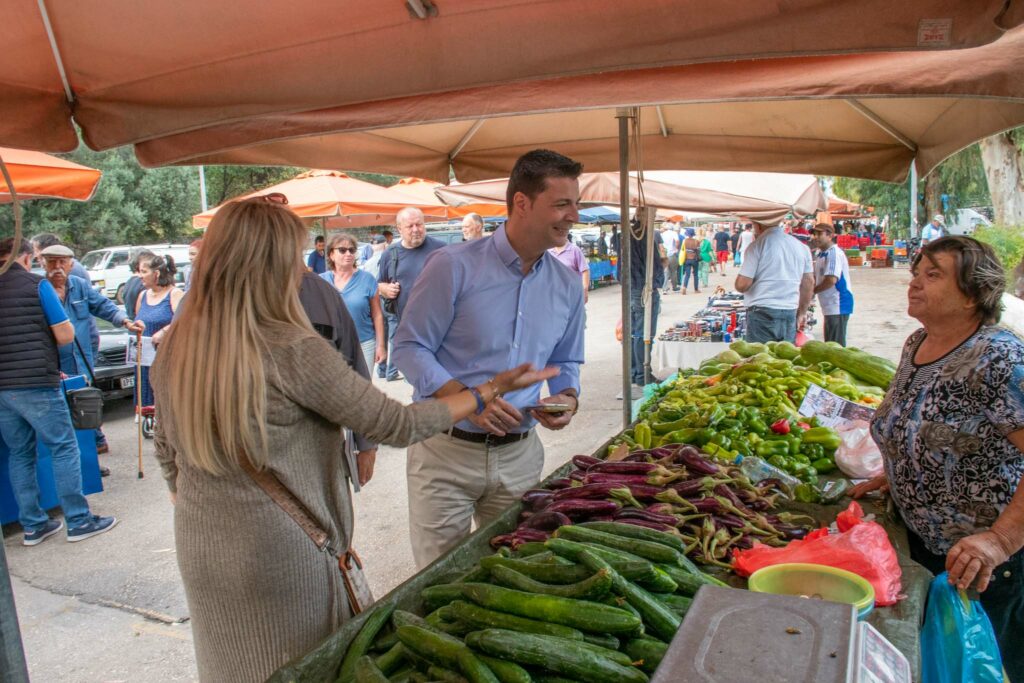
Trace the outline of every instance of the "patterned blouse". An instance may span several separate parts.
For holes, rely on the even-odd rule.
[[[883,455],[891,493],[908,526],[919,535],[931,552],[944,556],[960,538],[988,529],[1010,501],[1024,474],[1024,455],[1005,437],[1024,427],[1024,343],[1010,331],[996,326],[983,326],[957,348],[932,363],[917,365],[912,361],[926,334],[922,328],[915,332],[906,341],[897,373],[872,422],[871,432]]]

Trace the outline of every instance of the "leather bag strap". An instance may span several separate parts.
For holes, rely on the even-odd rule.
[[[241,466],[253,480],[306,534],[321,552],[325,552],[337,557],[344,557],[345,553],[340,553],[330,545],[328,534],[314,518],[302,502],[269,470],[257,471],[245,457],[241,462]]]

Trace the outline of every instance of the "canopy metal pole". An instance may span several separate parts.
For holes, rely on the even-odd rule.
[[[201,211],[205,213],[208,209],[208,205],[206,185],[204,166],[200,165],[198,169],[200,189]]]
[[[645,285],[643,293],[644,319],[643,339],[644,345],[644,385],[652,383],[652,374],[651,367],[653,302],[654,294],[653,283],[654,261],[654,227],[653,214],[648,207],[639,207],[636,214],[646,235]]]
[[[0,542],[0,681],[7,683],[28,683],[29,679],[19,627],[15,603],[4,546]]]
[[[909,183],[909,195],[910,199],[909,214],[910,218],[909,233],[910,237],[916,237],[919,235],[918,226],[918,210],[917,191],[918,181],[916,167],[916,159],[910,164]]]
[[[632,422],[632,385],[631,381],[632,327],[631,298],[631,233],[629,223],[629,150],[628,128],[631,112],[629,108],[617,108],[616,115],[619,126],[619,185],[620,233],[618,267],[621,290],[622,344],[622,375],[623,427],[628,427]]]

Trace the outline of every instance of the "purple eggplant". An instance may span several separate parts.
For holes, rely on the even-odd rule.
[[[585,484],[599,483],[614,483],[620,485],[639,484],[644,485],[648,484],[648,479],[647,475],[639,474],[621,474],[598,472],[588,472],[584,481]]]
[[[624,458],[621,462],[649,462],[650,457],[648,451],[641,451],[639,452],[634,452]]]
[[[603,461],[594,457],[586,455],[575,455],[572,459],[572,463],[577,469],[586,470],[595,465],[602,463]]]
[[[586,481],[587,475],[585,471],[576,469],[572,471],[569,476],[570,481],[588,483],[590,483]]]
[[[533,529],[546,532],[550,532],[564,525],[568,525],[572,523],[569,517],[560,512],[548,510],[533,514],[530,518],[520,524],[519,530],[526,529]]]
[[[551,490],[557,490],[565,488],[572,486],[572,480],[565,478],[561,478],[559,479],[555,479],[547,483],[547,488]]]
[[[665,490],[664,488],[647,484],[630,484],[625,486],[635,498],[639,500],[655,500],[655,497],[660,493]]]
[[[620,461],[614,462],[604,461],[589,467],[588,474],[599,473],[634,475],[646,475],[660,469],[659,465],[653,463],[643,462],[632,462]]]
[[[552,491],[545,489],[532,489],[527,491],[522,495],[521,500],[524,508],[532,511],[536,511],[544,508],[553,500],[555,495]]]
[[[593,516],[588,519],[588,521],[601,522],[611,522],[616,521],[612,515],[596,515],[598,516]]]
[[[492,537],[489,542],[490,546],[494,549],[497,549],[501,547],[507,547],[512,546],[515,537],[514,534],[508,533],[510,534],[503,534]]]
[[[733,530],[745,528],[747,524],[744,520],[733,514],[727,513],[713,516],[713,520],[717,526]]]
[[[702,457],[698,451],[692,447],[685,447],[678,450],[675,456],[675,461],[685,467],[692,472],[707,475],[717,474],[720,470],[719,466]]]
[[[707,491],[714,487],[714,480],[704,477],[691,479],[675,484],[670,487],[677,491],[679,495],[685,498],[694,496]]]
[[[733,490],[733,489],[725,484],[717,484],[713,489],[715,494],[728,500],[735,507],[742,512],[749,512],[745,504],[744,504]]]
[[[553,500],[556,501],[570,499],[605,499],[609,497],[611,491],[622,486],[621,484],[610,482],[604,482],[602,483],[596,483],[562,489],[553,494]]]
[[[669,503],[654,503],[647,506],[646,510],[655,514],[670,515],[674,514],[673,506]]]
[[[562,513],[573,519],[589,518],[595,515],[603,515],[614,514],[621,506],[616,502],[605,500],[568,499],[553,502],[544,511]]]
[[[670,532],[675,529],[673,526],[657,523],[642,519],[628,518],[618,518],[614,520],[618,522],[646,528],[664,532]]]
[[[645,509],[626,508],[617,512],[615,516],[616,520],[631,519],[640,519],[673,527],[677,524],[678,520],[673,515],[667,514],[657,514]]]

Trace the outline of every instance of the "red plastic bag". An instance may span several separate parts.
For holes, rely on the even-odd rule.
[[[856,573],[870,582],[874,588],[876,605],[883,606],[895,604],[900,597],[901,571],[896,553],[883,527],[875,522],[865,522],[862,508],[854,501],[836,517],[839,534],[829,534],[827,527],[815,530],[803,539],[793,541],[784,547],[776,548],[757,543],[751,549],[733,551],[733,569],[739,575],[748,576],[762,567],[785,563],[809,563],[835,567]]]

